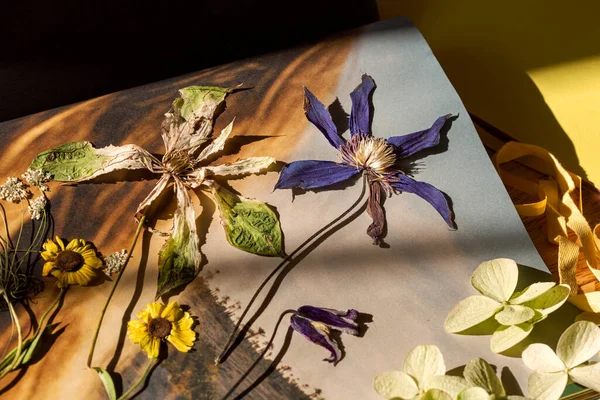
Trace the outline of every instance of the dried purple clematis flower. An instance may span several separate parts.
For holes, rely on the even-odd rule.
[[[324,135],[331,145],[339,151],[340,162],[313,160],[295,161],[285,166],[274,189],[287,189],[297,187],[308,189],[324,187],[346,180],[361,173],[366,175],[370,190],[367,212],[373,220],[366,233],[374,240],[374,244],[379,244],[385,227],[385,216],[381,196],[382,192],[390,196],[394,193],[402,191],[415,194],[427,201],[435,208],[449,226],[453,228],[453,214],[443,193],[428,183],[416,181],[409,177],[396,166],[397,161],[438,144],[441,130],[452,114],[439,117],[429,129],[402,136],[394,136],[387,139],[372,137],[370,130],[370,113],[369,96],[375,86],[373,79],[365,74],[360,85],[350,94],[352,106],[349,122],[351,138],[347,141],[340,136],[326,107],[305,87],[304,111],[307,117]]]
[[[340,311],[332,309],[309,306],[302,306],[293,314],[290,320],[290,324],[293,329],[312,342],[321,346],[330,351],[331,356],[323,360],[335,364],[341,359],[341,352],[337,344],[330,336],[330,330],[338,330],[355,336],[359,336],[359,329],[358,325],[355,321],[358,316],[358,312],[353,309],[345,311]]]

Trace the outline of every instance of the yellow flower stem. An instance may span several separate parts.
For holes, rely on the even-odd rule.
[[[215,360],[215,365],[222,364],[238,343],[235,340],[239,331],[239,336],[243,337],[252,322],[252,320],[244,326],[240,332],[240,327],[246,315],[262,290],[266,285],[287,263],[292,261],[296,255],[315,239],[327,231],[352,212],[354,208],[360,204],[366,192],[366,175],[363,174],[361,194],[355,202],[340,215],[321,228],[302,243],[291,253],[278,264],[263,281],[254,293],[248,304],[245,308],[237,322],[233,330],[230,334],[220,354]]]
[[[123,400],[125,399],[138,388],[140,384],[142,384],[145,380],[150,371],[154,365],[156,361],[156,359],[151,358],[153,359],[150,359],[142,375],[138,381],[126,391],[123,395],[118,398],[118,400]]]
[[[124,264],[117,276],[101,312],[97,326],[95,331],[87,361],[87,367],[90,368],[92,361],[94,352],[102,322],[108,306],[117,286],[119,283],[127,265],[130,259],[138,238],[142,230],[146,217],[144,214],[140,219],[138,225],[133,241],[128,253]]]
[[[17,366],[19,362],[19,358],[21,354],[22,346],[22,335],[21,328],[18,317],[8,296],[4,291],[2,295],[8,306],[12,321],[16,327],[17,331],[18,339],[18,344],[16,353],[11,364],[4,369],[5,370],[0,371],[0,378],[4,377],[7,373],[13,370]]]
[[[36,347],[43,334],[46,327],[44,323],[46,318],[51,311],[56,307],[59,302],[64,296],[68,288],[61,288],[60,292],[53,302],[44,313],[40,319],[38,326],[33,338],[33,341],[29,347],[23,359],[24,363],[28,362],[32,357]]]

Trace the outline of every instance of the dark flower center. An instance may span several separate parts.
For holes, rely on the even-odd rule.
[[[84,260],[83,256],[79,253],[69,250],[65,250],[60,252],[57,256],[56,260],[56,264],[59,269],[67,272],[71,272],[76,271],[81,268],[84,264]]]
[[[158,338],[164,338],[169,335],[172,326],[170,321],[164,318],[159,317],[157,318],[151,319],[148,326],[148,330],[151,335]]]
[[[180,151],[171,155],[171,156],[168,160],[164,160],[164,165],[167,170],[172,174],[178,176],[183,174],[187,171],[192,168],[192,161],[188,153],[184,151]]]

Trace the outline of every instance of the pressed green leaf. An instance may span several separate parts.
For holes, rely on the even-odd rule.
[[[457,396],[457,400],[490,400],[491,397],[486,390],[480,387],[472,387],[463,391]]]
[[[562,371],[566,368],[563,362],[548,345],[540,343],[535,343],[528,346],[522,353],[522,360],[527,367],[538,372],[548,373]]]
[[[166,156],[182,150],[193,156],[201,146],[208,140],[213,128],[213,121],[224,105],[224,101],[227,95],[232,92],[232,89],[206,86],[190,86],[179,90],[180,97],[174,100],[171,110],[166,114],[162,126],[162,135],[166,150]]]
[[[587,321],[579,321],[569,326],[561,336],[558,342],[556,354],[565,364],[568,368],[572,368],[581,364],[591,358],[600,351],[600,329],[594,323]]]
[[[437,375],[428,378],[425,383],[425,389],[436,389],[441,390],[449,395],[453,399],[457,397],[459,393],[468,388],[469,386],[467,382],[464,378],[455,376]]]
[[[429,389],[422,397],[421,395],[421,400],[452,400],[452,399],[449,394],[437,389]]]
[[[201,259],[201,254],[199,248],[199,240],[196,231],[194,210],[186,188],[180,182],[176,182],[176,188],[178,207],[174,216],[174,220],[173,233],[167,240],[159,252],[159,269],[156,299],[161,296],[190,282],[196,277],[199,272]]]
[[[566,372],[548,373],[533,372],[528,379],[528,394],[530,398],[537,400],[559,400],[566,387],[568,380],[568,376]]]
[[[154,164],[159,164],[157,160],[150,154],[136,145],[112,146],[97,149],[93,147],[91,143],[86,141],[68,143],[43,152],[34,158],[29,168],[50,173],[55,181],[64,182],[78,182],[91,179],[116,170],[127,169],[152,169]]]
[[[434,345],[419,345],[410,351],[406,357],[404,362],[403,371],[415,379],[419,388],[423,389],[425,381],[428,378],[437,375],[444,375],[446,370],[442,354],[438,347]]]
[[[535,314],[534,310],[528,307],[523,306],[519,305],[507,305],[499,312],[495,315],[495,319],[502,325],[514,325],[526,322],[533,318]]]
[[[518,279],[518,267],[514,260],[502,258],[482,262],[474,272],[471,278],[471,285],[482,294],[499,302],[508,301],[512,295],[516,287]]]
[[[469,385],[481,387],[487,391],[487,393],[492,394],[498,397],[504,397],[506,394],[502,383],[489,363],[481,358],[476,358],[467,363],[464,370],[464,376]]]
[[[493,352],[498,353],[504,352],[517,344],[526,338],[531,332],[533,328],[533,324],[524,323],[522,324],[507,326],[500,326],[492,336],[490,345]]]
[[[411,399],[416,396],[419,390],[414,380],[409,376],[403,372],[399,371],[391,371],[393,372],[388,372],[377,375],[374,379],[374,389],[380,396],[386,399]]]
[[[484,296],[475,295],[462,300],[449,314],[446,319],[444,325],[445,330],[450,333],[455,333],[463,331],[480,323],[492,317],[497,311],[502,309],[502,305],[494,300]]]
[[[115,388],[114,383],[109,373],[105,370],[99,367],[92,367],[98,374],[104,386],[106,392],[110,400],[117,400],[117,396]]]
[[[527,287],[523,290],[514,294],[513,295],[510,300],[510,304],[521,304],[528,301],[532,300],[556,286],[555,282],[539,282],[531,285]]]
[[[282,233],[277,215],[264,203],[239,196],[216,184],[212,184],[212,192],[216,200],[227,239],[232,246],[250,253],[267,256],[282,256]]]
[[[579,366],[569,371],[570,377],[577,383],[583,386],[596,391],[600,393],[600,363],[594,363],[589,365]]]
[[[522,305],[537,310],[543,314],[547,315],[558,309],[565,303],[569,296],[570,290],[569,286],[565,284],[561,284],[550,289],[532,300],[522,303]]]

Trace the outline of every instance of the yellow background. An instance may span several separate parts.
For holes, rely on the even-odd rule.
[[[470,0],[443,1],[423,0],[378,0],[381,19],[397,16],[406,16],[417,26],[426,39],[469,111],[521,141],[542,146],[555,154],[565,167],[600,186],[600,162],[597,157],[600,147],[600,2],[591,0],[572,2],[549,0],[492,1]]]

